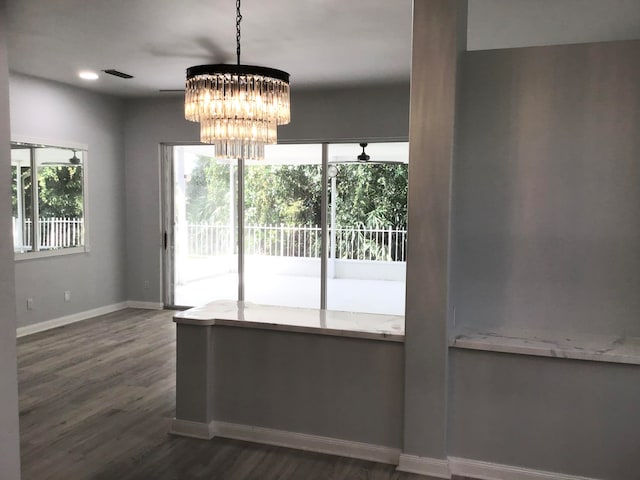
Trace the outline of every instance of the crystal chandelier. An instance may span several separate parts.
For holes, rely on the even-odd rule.
[[[277,144],[277,125],[290,123],[290,99],[289,74],[280,70],[264,67],[244,65],[240,64],[240,24],[242,17],[240,10],[240,0],[236,0],[236,48],[237,64],[220,64],[195,66],[187,69],[185,95],[185,119],[200,123],[200,139],[202,143],[214,144],[217,157],[259,160],[264,159],[264,144]]]

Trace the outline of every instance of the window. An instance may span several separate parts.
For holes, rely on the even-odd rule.
[[[267,146],[264,161],[246,161],[241,169],[236,161],[216,159],[214,149],[208,146],[172,146],[173,175],[170,181],[172,219],[165,217],[173,228],[166,276],[168,304],[183,306],[201,305],[216,300],[243,300],[258,304],[398,315],[404,315],[406,263],[408,148],[406,142],[369,144],[365,149],[371,161],[364,163],[357,160],[363,149],[359,144],[300,144]],[[326,170],[326,184],[323,188],[323,164]]]
[[[17,259],[84,251],[86,246],[85,203],[84,195],[86,178],[86,150],[13,142],[11,148],[12,201],[14,251]]]

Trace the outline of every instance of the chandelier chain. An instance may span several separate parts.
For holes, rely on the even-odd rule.
[[[237,64],[240,65],[241,44],[240,46],[241,35],[240,24],[242,20],[242,16],[240,10],[241,4],[241,0],[236,0],[236,42],[237,46],[236,50],[237,60]]]

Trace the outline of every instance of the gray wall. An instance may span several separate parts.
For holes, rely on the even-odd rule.
[[[162,99],[146,99],[127,102],[125,122],[125,175],[127,198],[127,291],[129,300],[157,302],[162,301],[161,274],[162,267],[161,236],[160,167],[158,147],[160,143],[194,143],[199,141],[198,125],[184,120],[183,99],[175,96]],[[279,128],[279,140],[284,141],[310,141],[387,138],[406,139],[408,135],[409,88],[407,84],[385,85],[364,88],[292,91],[292,124]],[[149,281],[149,288],[144,288],[145,281]]]
[[[19,327],[119,302],[126,300],[124,282],[125,242],[124,238],[125,212],[122,110],[122,101],[53,82],[13,74],[10,79],[11,87],[11,134],[23,137],[33,137],[51,142],[76,142],[88,145],[88,219],[90,231],[90,252],[86,254],[69,255],[28,260],[16,262],[16,304]],[[30,311],[26,310],[26,297],[34,297],[35,309]],[[64,290],[71,290],[72,302],[64,303]]]
[[[403,411],[403,364],[404,350],[403,343],[232,327],[205,327],[180,324],[178,328],[178,358],[176,418],[207,423],[212,420],[335,438],[402,449]]]
[[[640,163],[640,41],[632,41],[466,53],[460,111],[459,150],[454,167],[454,231],[453,296],[457,324],[483,328],[503,326],[615,335],[640,335],[640,253]]]
[[[640,253],[640,41],[465,53],[459,112],[458,154],[454,160],[452,298],[458,325],[482,330],[503,327],[613,335],[640,335]],[[609,480],[634,480],[638,478],[640,429],[637,407],[640,402],[640,369],[635,366],[458,350],[452,350],[450,368],[449,455]]]
[[[640,38],[640,3],[635,0],[470,0],[469,7],[468,49],[472,50],[580,43],[636,39]]]
[[[401,84],[377,85],[338,89],[292,91],[291,108],[291,124],[279,127],[278,136],[281,141],[324,141],[352,139],[380,139],[389,138],[407,140],[409,125],[409,83]]]
[[[450,437],[449,456],[465,458],[605,480],[637,480],[639,476],[640,416],[637,409],[640,404],[640,370],[639,366],[459,350],[454,350],[451,361],[452,377],[449,423]]]
[[[125,131],[125,178],[127,211],[126,216],[127,243],[126,250],[127,265],[126,284],[128,299],[137,301],[154,302],[162,302],[162,279],[160,169],[159,146],[162,143],[198,142],[198,125],[184,120],[183,99],[172,96],[168,98],[127,101],[124,127]],[[147,281],[150,288],[144,288]]]
[[[10,191],[11,177],[10,172],[9,81],[5,31],[6,10],[4,0],[0,0],[0,226],[0,366],[0,439],[0,470],[2,478],[8,480],[19,480],[20,474],[18,408],[16,350],[16,323],[12,231],[11,224]]]
[[[216,327],[214,331],[213,352],[213,364],[219,366],[215,371],[213,415],[216,420],[330,437],[396,448],[402,448],[403,374],[403,343],[377,341],[295,333]]]

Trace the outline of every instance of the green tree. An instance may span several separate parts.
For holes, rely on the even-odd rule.
[[[229,224],[229,206],[231,201],[230,182],[230,170],[235,175],[236,166],[219,162],[213,158],[204,156],[199,156],[195,167],[192,171],[186,185],[186,205],[187,221],[193,223],[206,222],[216,224]]]
[[[75,218],[83,217],[83,170],[81,166],[61,166],[48,166],[39,168],[37,177],[38,185],[39,214],[40,218],[62,217]]]
[[[338,166],[339,172],[337,176],[336,223],[338,228],[344,229],[338,237],[338,250],[349,258],[384,260],[401,259],[404,251],[405,236],[393,231],[407,229],[407,191],[408,169],[406,164],[345,164]]]
[[[407,201],[408,169],[406,164],[391,165],[387,164],[344,164],[338,166],[339,172],[337,178],[336,221],[339,226],[362,226],[372,228],[382,228],[391,227],[402,229],[407,227]]]
[[[247,167],[245,177],[245,216],[247,224],[264,225],[270,224],[275,225],[283,224],[292,225],[319,225],[321,220],[321,167],[317,165],[259,165]]]
[[[245,221],[247,225],[321,225],[321,167],[317,165],[250,165],[245,168]],[[362,226],[372,228],[407,228],[407,191],[408,169],[406,164],[390,165],[372,164],[368,165],[354,164],[338,165],[336,214],[338,226]],[[212,158],[200,155],[187,183],[187,218],[189,222],[229,223],[230,190],[229,169],[235,166],[219,162]]]
[[[246,224],[265,225],[269,224],[312,225],[320,223],[321,173],[319,165],[307,165],[283,166],[277,165],[252,165],[245,168],[245,220]],[[228,223],[231,198],[230,179],[230,168],[235,171],[236,167],[205,156],[199,156],[186,187],[187,207],[187,218],[189,222]]]

